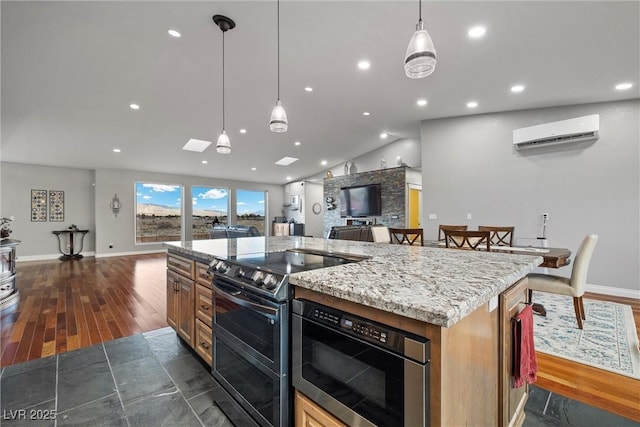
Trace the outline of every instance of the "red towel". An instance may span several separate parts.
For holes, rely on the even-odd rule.
[[[513,353],[514,387],[518,388],[525,384],[525,380],[530,384],[534,383],[537,379],[537,362],[534,344],[532,307],[528,304],[521,312],[516,315],[512,322],[513,329],[512,333],[513,339]]]

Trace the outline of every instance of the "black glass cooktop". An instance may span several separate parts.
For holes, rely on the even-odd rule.
[[[323,252],[304,249],[292,249],[286,251],[256,254],[243,255],[230,257],[228,260],[234,263],[244,264],[282,274],[288,274],[328,267],[336,266],[361,261],[367,257],[348,254]]]

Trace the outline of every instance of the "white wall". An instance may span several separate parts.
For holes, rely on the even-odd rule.
[[[285,203],[291,203],[291,196],[295,195],[299,197],[300,203],[298,210],[293,210],[283,206],[282,215],[297,223],[305,223],[305,229],[304,234],[307,236],[322,237],[322,216],[324,211],[323,194],[323,185],[316,182],[306,181],[299,181],[284,185],[284,199]],[[316,202],[322,207],[319,214],[314,213],[312,209]]]
[[[588,280],[589,284],[626,289],[639,298],[640,282],[639,266],[640,252],[640,173],[640,146],[639,99],[626,101],[590,104],[423,121],[421,126],[424,224],[426,238],[436,239],[438,224],[469,224],[472,230],[479,225],[515,225],[517,237],[535,237],[541,235],[541,213],[549,213],[550,219],[547,229],[549,246],[570,248],[574,254],[586,233],[595,233],[601,236],[592,259]],[[513,129],[549,122],[583,116],[589,114],[600,114],[600,138],[595,142],[585,142],[515,152],[512,145]],[[569,277],[571,266],[552,272]],[[429,212],[437,214],[438,220],[427,220]],[[467,213],[472,213],[472,220],[466,220]]]
[[[137,251],[150,251],[163,249],[162,244],[135,244],[135,182],[145,182],[183,185],[184,193],[183,197],[189,199],[190,188],[195,185],[228,188],[230,192],[230,208],[229,213],[230,223],[235,223],[236,207],[235,190],[267,190],[267,198],[265,210],[267,215],[266,234],[270,234],[272,216],[281,215],[283,200],[282,186],[248,182],[214,179],[182,175],[174,175],[135,171],[108,169],[97,169],[96,175],[96,255],[104,255],[126,253]],[[191,203],[185,203],[184,220],[185,240],[191,240],[191,222],[192,208]],[[115,217],[108,205],[116,192],[123,205],[119,215]],[[113,244],[113,248],[109,248],[109,244]]]
[[[1,171],[0,194],[2,210],[0,216],[5,217],[15,216],[15,220],[11,224],[12,233],[10,237],[22,241],[17,250],[17,257],[22,258],[41,255],[51,258],[59,257],[57,237],[52,234],[53,230],[67,229],[71,224],[76,224],[81,229],[88,229],[89,233],[84,238],[83,254],[94,252],[95,230],[94,207],[94,172],[90,170],[41,166],[3,162]],[[64,191],[64,222],[31,222],[31,189]],[[63,238],[63,251],[67,241]]]
[[[50,232],[59,229],[65,229],[73,223],[80,228],[91,230],[85,237],[83,254],[100,256],[162,250],[162,244],[135,244],[135,183],[141,181],[183,185],[188,198],[191,185],[215,186],[230,188],[230,205],[229,218],[235,218],[235,189],[267,191],[267,205],[265,210],[269,224],[273,216],[281,214],[283,199],[282,186],[257,183],[123,170],[100,169],[95,171],[91,170],[53,167],[3,162],[0,172],[0,184],[1,216],[15,216],[11,237],[22,241],[18,249],[18,257],[23,260],[55,258],[59,256],[56,237]],[[30,193],[31,189],[54,190],[65,190],[65,222],[30,222]],[[191,240],[191,204],[187,202],[184,215],[186,239]],[[112,213],[109,204],[116,193],[123,206],[117,217]]]

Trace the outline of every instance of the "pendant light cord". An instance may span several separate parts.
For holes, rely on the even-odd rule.
[[[225,46],[224,39],[225,31],[222,31],[222,87],[222,125],[223,132],[225,129]]]
[[[419,22],[422,22],[421,11],[421,0],[419,0]]]
[[[277,98],[279,101],[280,87],[280,15],[279,0],[277,0]]]

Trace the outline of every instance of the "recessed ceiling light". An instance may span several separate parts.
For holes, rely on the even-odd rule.
[[[240,132],[242,134],[246,134],[247,132],[247,130],[245,129],[240,129],[239,133]]]
[[[630,83],[622,83],[615,86],[616,91],[617,90],[625,90],[629,89],[634,86]]]
[[[256,167],[252,167],[251,169],[252,171],[256,171],[258,169]]]
[[[169,29],[168,32],[168,34],[176,38],[177,38],[181,37],[181,33],[176,30],[173,29]]]
[[[299,141],[295,141],[294,144],[296,146],[300,146],[301,144],[301,142]]]
[[[275,162],[275,164],[283,166],[286,166],[291,164],[300,159],[286,156],[281,159]]]
[[[141,107],[137,104],[132,103],[131,105],[130,103],[130,108],[134,110],[139,110],[140,108]]]
[[[365,111],[365,112],[362,113],[364,117],[365,116],[370,116],[370,113]]]
[[[327,166],[327,161],[326,160],[322,160],[321,163],[321,165],[325,166],[326,164]]]
[[[362,60],[358,62],[358,68],[362,70],[368,70],[370,67],[370,62],[366,60]]]
[[[303,89],[308,92],[313,92],[313,88],[308,86]]]
[[[208,164],[208,161],[206,160],[202,160],[202,164]]]
[[[388,134],[384,132],[380,134],[380,138],[385,139],[388,137]]]
[[[426,106],[427,104],[427,100],[425,99],[418,99],[420,100],[416,100],[418,101],[416,102],[418,106]]]
[[[479,38],[484,36],[486,32],[486,28],[481,26],[477,26],[470,28],[468,32],[468,36],[472,38]]]
[[[291,176],[287,176],[286,179],[288,181],[292,180],[292,177]]]
[[[202,152],[213,142],[210,141],[202,140],[191,138],[182,148],[182,149],[187,151]]]
[[[522,92],[525,88],[524,85],[515,85],[511,87],[511,92],[516,93]]]
[[[122,152],[120,151],[122,150],[118,148],[114,148],[113,151],[113,152],[118,153]]]
[[[478,105],[478,103],[474,101],[471,101],[467,103],[467,107],[470,108],[476,108]]]

